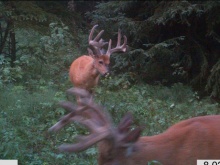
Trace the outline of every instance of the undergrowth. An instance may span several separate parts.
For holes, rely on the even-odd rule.
[[[83,134],[88,133],[86,129],[78,125],[74,124],[67,126],[62,130],[56,134],[52,133],[48,133],[48,129],[59,120],[60,117],[67,113],[56,104],[60,101],[67,100],[65,92],[50,88],[44,88],[38,91],[30,92],[21,86],[1,88],[0,97],[0,148],[0,159],[18,159],[20,165],[93,165],[97,164],[96,158],[97,156],[97,149],[93,147],[83,152],[75,154],[75,153],[68,154],[58,152],[57,147],[64,143],[72,143],[75,141],[74,137],[79,134]],[[175,84],[171,87],[166,87],[159,85],[155,86],[139,84],[125,88],[114,90],[105,86],[97,87],[95,95],[95,101],[103,106],[111,115],[116,125],[124,114],[129,111],[134,115],[134,125],[142,125],[146,127],[141,135],[154,135],[162,132],[172,125],[182,120],[196,116],[215,114],[220,114],[220,108],[218,104],[212,104],[208,98],[201,99],[187,86],[180,84]]]

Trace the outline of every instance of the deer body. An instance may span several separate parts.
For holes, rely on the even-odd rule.
[[[182,121],[170,127],[163,133],[152,136],[144,136],[140,137],[142,129],[141,126],[131,130],[132,116],[129,112],[123,117],[116,128],[112,122],[110,117],[102,108],[89,100],[90,95],[88,92],[81,90],[72,88],[67,92],[84,98],[78,108],[68,101],[61,104],[63,108],[71,112],[65,116],[49,130],[57,131],[70,122],[75,121],[85,126],[89,129],[90,133],[89,135],[78,138],[79,142],[74,144],[61,145],[59,149],[62,151],[71,152],[79,152],[84,150],[97,143],[99,152],[98,163],[100,165],[145,165],[149,162],[155,160],[159,162],[163,165],[196,165],[197,159],[220,159],[220,115],[213,115],[196,117]],[[83,115],[86,111],[87,115]]]
[[[109,60],[108,56],[104,55],[100,56],[95,59],[90,56],[84,55],[78,58],[72,63],[70,67],[69,76],[71,81],[74,85],[76,87],[85,89],[89,91],[95,86],[97,85],[100,75],[105,75],[107,72],[108,74],[108,68]]]

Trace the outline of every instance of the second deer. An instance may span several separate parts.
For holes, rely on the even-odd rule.
[[[90,134],[86,136],[79,136],[78,138],[79,142],[75,144],[64,144],[59,147],[60,151],[73,152],[79,152],[85,150],[98,142],[98,149],[99,153],[98,162],[99,165],[145,165],[150,161],[155,160],[159,161],[162,165],[196,165],[197,159],[220,159],[220,115],[215,115],[196,117],[182,121],[172,126],[163,133],[152,136],[140,136],[142,130],[141,126],[131,130],[132,119],[132,115],[129,113],[125,115],[117,127],[114,126],[109,115],[103,110],[101,106],[97,105],[93,102],[89,101],[90,95],[87,91],[80,89],[73,88],[67,91],[68,93],[83,97],[82,101],[80,106],[75,106],[70,102],[62,102],[61,106],[65,109],[71,112],[64,117],[49,130],[51,131],[58,131],[67,124],[74,121],[83,125],[89,129]],[[88,113],[85,117],[84,113]]]
[[[118,31],[118,38],[116,47],[112,49],[111,47],[112,41],[110,38],[109,43],[104,41],[101,37],[102,33],[103,34],[104,30],[101,30],[98,34],[94,39],[93,38],[92,40],[95,29],[98,25],[94,25],[89,35],[88,41],[89,45],[92,49],[88,49],[89,55],[85,55],[81,56],[72,62],[71,67],[70,65],[69,75],[70,79],[74,86],[75,87],[85,89],[89,91],[90,92],[92,92],[92,90],[97,84],[99,80],[100,74],[103,75],[107,74],[109,70],[110,56],[112,53],[119,52],[126,52],[127,46],[127,38],[128,37],[124,36],[124,42],[121,46],[121,33],[122,32]],[[108,44],[108,48],[106,54],[104,51],[104,47],[107,43]],[[77,100],[78,100],[79,103],[79,97]]]

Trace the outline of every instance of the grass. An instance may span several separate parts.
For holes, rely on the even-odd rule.
[[[59,153],[56,148],[61,144],[69,142],[73,144],[75,135],[86,133],[85,129],[77,125],[72,124],[66,127],[57,134],[49,134],[47,130],[63,116],[66,112],[57,106],[57,103],[62,100],[66,100],[65,91],[60,91],[50,88],[41,88],[36,92],[32,92],[27,91],[21,86],[15,86],[2,89],[0,95],[0,140],[1,144],[0,149],[0,159],[18,159],[20,165],[76,165],[93,165],[97,164],[96,160],[97,152],[95,146],[83,152],[76,154]],[[161,133],[170,126],[182,120],[196,116],[214,114],[220,114],[220,104],[211,104],[208,98],[201,99],[187,86],[180,84],[175,84],[171,87],[145,85],[140,84],[128,88],[116,90],[103,86],[96,88],[95,101],[104,106],[107,111],[111,114],[113,121],[117,124],[124,114],[128,111],[132,112],[134,119],[134,125],[144,125],[145,127],[143,134],[148,136]]]

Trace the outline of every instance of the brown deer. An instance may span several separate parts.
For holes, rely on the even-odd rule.
[[[92,49],[92,50],[88,48],[88,55],[84,55],[79,57],[75,60],[72,63],[70,67],[69,74],[70,79],[74,86],[75,87],[85,89],[91,92],[93,91],[92,89],[96,86],[99,80],[100,75],[106,75],[109,71],[110,56],[112,53],[119,52],[126,52],[127,48],[127,38],[128,37],[124,36],[124,42],[121,46],[121,33],[119,29],[118,34],[118,38],[116,47],[112,49],[111,46],[112,42],[110,38],[108,48],[106,53],[104,53],[104,46],[109,42],[103,42],[105,41],[101,38],[100,40],[101,35],[103,34],[104,30],[101,30],[98,34],[94,39],[93,38],[92,40],[95,29],[98,25],[94,25],[89,35],[88,41],[89,45]],[[79,98],[77,98],[77,99],[79,103]]]
[[[62,102],[61,106],[65,109],[71,112],[64,117],[49,130],[51,131],[57,131],[67,124],[73,121],[77,122],[89,128],[90,134],[86,136],[82,136],[78,137],[78,143],[74,144],[64,144],[59,147],[59,151],[74,152],[79,152],[84,150],[97,143],[99,152],[98,163],[100,165],[146,165],[150,161],[155,160],[164,165],[196,165],[197,159],[220,159],[220,115],[213,115],[196,117],[182,121],[172,126],[163,133],[152,136],[140,136],[142,130],[141,126],[131,130],[132,119],[132,115],[129,113],[125,115],[117,127],[114,127],[110,117],[107,112],[103,110],[101,106],[97,105],[93,102],[89,101],[90,94],[84,90],[73,88],[67,91],[69,93],[84,97],[81,101],[81,106],[75,106],[70,102]],[[87,118],[82,114],[86,112],[89,117]]]

